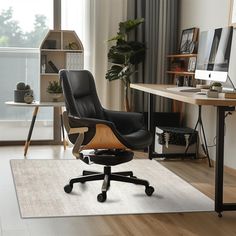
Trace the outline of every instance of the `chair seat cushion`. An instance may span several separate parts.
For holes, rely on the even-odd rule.
[[[83,155],[84,154],[80,153],[80,159],[84,161],[85,163],[89,164],[89,160],[87,159],[90,159],[90,161],[96,164],[99,164],[108,166],[112,166],[124,163],[132,160],[133,158],[134,153],[130,151],[124,150],[99,150],[94,153],[95,154]]]

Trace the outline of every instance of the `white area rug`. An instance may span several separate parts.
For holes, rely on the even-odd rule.
[[[151,197],[146,195],[144,186],[137,185],[112,181],[111,186],[107,194],[107,200],[103,203],[97,202],[97,194],[101,192],[102,181],[98,181],[88,182],[84,184],[75,184],[72,192],[68,194],[64,192],[64,185],[67,184],[69,179],[80,175],[83,169],[89,170],[102,171],[103,167],[95,164],[89,166],[78,160],[11,160],[12,171],[21,214],[22,218],[43,217],[54,217],[77,216],[127,214],[158,213],[206,211],[213,211],[214,207],[214,202],[205,195],[164,167],[160,164],[153,160],[135,160],[118,166],[112,167],[112,171],[132,170],[137,177],[148,180],[155,189],[155,191]]]

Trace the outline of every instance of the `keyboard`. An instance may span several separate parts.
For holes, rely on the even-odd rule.
[[[178,87],[173,87],[165,88],[168,90],[178,92],[200,92],[201,90],[200,88],[192,87],[185,86],[182,86]]]

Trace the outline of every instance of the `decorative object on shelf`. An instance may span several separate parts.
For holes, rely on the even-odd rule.
[[[171,71],[184,71],[184,64],[185,64],[184,60],[180,59],[182,58],[177,58],[177,59],[172,61],[170,67],[171,65]]]
[[[16,86],[16,90],[14,90],[14,102],[19,102],[24,103],[26,102],[24,98],[26,96],[24,95],[29,95],[33,96],[33,90],[31,90],[30,86],[26,84],[23,82],[18,82]]]
[[[43,48],[48,49],[56,49],[56,40],[51,40],[49,39],[45,41],[44,46]]]
[[[114,41],[117,43],[111,47],[108,53],[108,61],[112,63],[112,66],[108,70],[106,74],[106,78],[110,81],[118,79],[121,79],[124,84],[125,92],[125,105],[126,111],[131,111],[132,100],[131,102],[132,97],[130,94],[130,90],[131,76],[136,72],[135,67],[140,63],[144,61],[146,48],[144,43],[136,41],[126,40],[129,33],[134,31],[138,26],[144,22],[143,18],[139,19],[130,20],[119,23],[119,31],[116,36],[107,41],[110,42]]]
[[[62,88],[59,82],[57,81],[49,81],[49,84],[47,88],[47,92],[49,93],[52,98],[53,103],[54,102],[57,102],[62,96]]]
[[[198,34],[199,28],[194,28],[196,27],[192,28],[186,29],[182,31],[182,34],[180,42],[180,47],[179,49],[180,53],[187,54],[196,52],[197,48],[197,44]]]
[[[179,88],[180,87],[184,85],[184,76],[176,76],[176,84]]]
[[[184,81],[183,86],[191,87],[193,85],[192,82],[193,84],[192,77],[191,76],[184,76]]]
[[[188,71],[190,72],[194,72],[196,67],[196,57],[190,57],[188,63]]]
[[[47,58],[47,55],[42,55],[41,58],[41,72],[42,74],[46,73]]]
[[[84,59],[83,61],[84,56],[83,53],[68,53],[70,52],[66,53],[66,69],[71,70],[81,70],[83,69]]]
[[[67,45],[69,46],[66,46],[66,49],[73,50],[79,50],[80,49],[77,43],[75,42],[71,42]]]

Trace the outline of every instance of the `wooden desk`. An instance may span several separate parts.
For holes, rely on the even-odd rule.
[[[236,210],[236,203],[223,203],[223,184],[224,162],[224,130],[225,116],[225,112],[230,111],[234,111],[236,104],[236,99],[226,99],[222,97],[216,98],[209,98],[204,95],[198,95],[192,92],[176,92],[167,90],[168,87],[172,87],[172,85],[143,84],[131,84],[130,87],[148,93],[148,116],[149,122],[148,127],[150,131],[154,133],[153,130],[153,122],[152,118],[153,106],[153,96],[155,95],[187,103],[201,106],[202,105],[209,105],[216,106],[217,110],[216,135],[216,152],[215,175],[215,210],[218,214],[219,217],[221,217],[223,211],[229,211]],[[155,155],[152,144],[149,148],[149,158],[152,159]]]
[[[53,142],[50,142],[50,140],[45,140],[47,144],[56,144],[61,143],[61,137],[60,128],[62,132],[64,149],[66,149],[66,143],[64,131],[64,127],[62,117],[62,107],[64,106],[64,102],[37,102],[37,101],[30,104],[13,102],[14,101],[9,101],[4,103],[7,105],[22,107],[26,107],[31,108],[29,107],[34,107],[31,123],[26,141],[25,142],[24,152],[24,156],[26,156],[30,143],[33,130],[38,111],[40,107],[53,107],[54,109],[54,115],[53,134]],[[60,114],[60,121],[59,123],[57,117],[56,119],[56,114]]]

